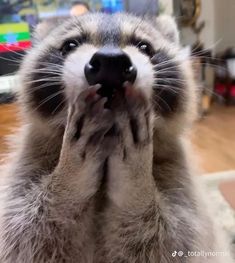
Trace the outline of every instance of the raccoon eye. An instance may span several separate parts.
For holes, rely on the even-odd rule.
[[[141,41],[137,44],[137,46],[141,52],[149,56],[150,57],[152,57],[155,53],[153,48],[151,44],[147,42]]]
[[[73,50],[77,47],[78,47],[79,44],[78,41],[74,40],[67,40],[63,45],[60,50],[62,56],[64,56],[71,52]]]

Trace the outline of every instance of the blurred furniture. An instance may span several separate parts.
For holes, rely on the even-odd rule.
[[[234,180],[230,180],[222,182],[219,187],[220,190],[224,197],[230,205],[234,210],[235,212],[235,178]]]
[[[212,52],[208,50],[205,50],[203,46],[200,42],[197,42],[192,48],[192,53],[191,53],[193,69],[194,69],[194,75],[196,82],[198,91],[200,96],[198,108],[199,115],[202,116],[207,113],[210,109],[212,96],[214,87],[214,71],[212,65]]]
[[[211,211],[214,216],[215,222],[223,228],[227,234],[227,236],[230,240],[231,244],[235,244],[235,199],[234,191],[235,183],[235,170],[231,171],[214,173],[201,177],[204,184],[205,183],[208,201],[208,204],[211,204]]]
[[[179,20],[180,26],[192,26],[196,23],[199,16],[200,16],[201,10],[201,0],[175,0],[173,1],[174,7],[174,11],[175,15]]]
[[[124,3],[127,11],[134,14],[142,16],[147,15],[151,15],[156,16],[159,10],[158,8],[159,2],[159,0],[138,0],[125,0]]]
[[[215,81],[215,93],[218,97],[217,100],[226,104],[227,105],[235,105],[235,48],[228,48],[225,52],[218,54],[217,53],[216,61],[216,65],[215,70],[216,74]]]

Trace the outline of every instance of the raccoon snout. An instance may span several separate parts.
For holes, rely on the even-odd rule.
[[[124,52],[121,49],[113,47],[104,47],[94,54],[89,63],[86,64],[85,69],[85,76],[87,80],[90,85],[101,84],[103,90],[102,95],[109,97],[113,94],[114,90],[122,87],[123,83],[127,81],[133,84],[136,80],[137,72],[136,67],[132,63],[130,57]]]

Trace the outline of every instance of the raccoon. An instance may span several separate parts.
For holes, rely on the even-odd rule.
[[[194,170],[188,153],[187,134],[196,113],[196,90],[189,59],[182,58],[177,27],[173,19],[166,16],[160,16],[155,21],[126,14],[88,14],[70,19],[62,23],[54,21],[39,25],[35,32],[34,46],[26,56],[20,68],[19,101],[23,123],[11,144],[14,148],[1,168],[0,263],[58,263],[62,262],[97,263],[132,263],[207,262],[228,263],[232,261],[227,248],[218,236],[216,227],[210,217],[193,178]],[[187,256],[189,251],[203,251],[224,251],[228,253],[226,258],[221,256],[203,258]]]

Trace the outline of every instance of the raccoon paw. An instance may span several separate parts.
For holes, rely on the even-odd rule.
[[[152,133],[152,125],[151,123],[152,115],[150,103],[141,92],[128,85],[125,88],[124,103],[120,103],[116,111],[115,118],[116,124],[119,128],[120,132],[116,146],[109,159],[107,194],[112,201],[119,207],[126,208],[137,207],[141,204],[147,204],[150,202],[153,195],[153,189],[154,185],[152,173],[153,146]],[[142,200],[139,193],[144,191],[146,199]]]
[[[106,153],[103,149],[102,144],[104,140],[105,135],[112,127],[114,122],[112,114],[110,110],[104,108],[107,98],[103,98],[97,94],[98,87],[91,87],[80,94],[69,107],[68,119],[64,137],[64,144],[68,145],[70,153],[74,151],[75,155],[82,159],[90,158],[93,157],[96,159],[99,157],[103,158]]]
[[[125,157],[129,150],[131,155],[134,151],[139,150],[150,144],[151,144],[153,131],[152,124],[152,120],[151,107],[150,103],[145,96],[141,91],[136,89],[127,83],[124,90],[124,99],[117,104],[116,111],[115,120],[120,131],[120,139],[119,148],[122,147],[125,153]]]
[[[150,143],[150,142],[152,138],[151,115],[151,108],[150,103],[145,96],[140,90],[136,89],[130,85],[126,83],[125,92],[126,106],[128,115],[129,123],[129,131],[131,132],[132,138],[132,142],[137,146],[143,146],[146,144]]]

